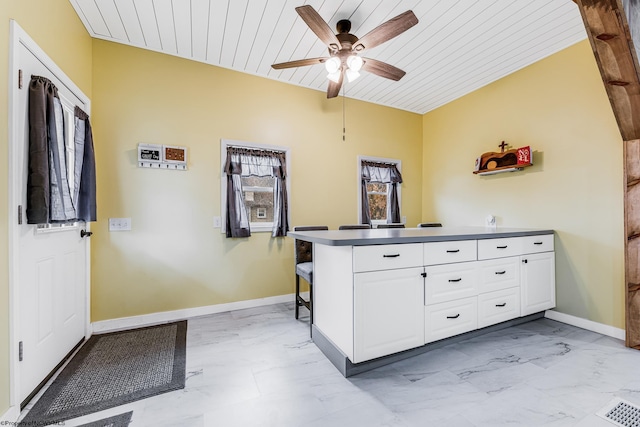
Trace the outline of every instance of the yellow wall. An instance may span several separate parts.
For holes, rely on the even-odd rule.
[[[92,41],[68,0],[4,0],[0,12],[0,83],[0,128],[5,130],[0,139],[0,158],[3,159],[0,170],[7,171],[8,167],[8,89],[6,83],[8,79],[10,38],[9,33],[10,19],[14,19],[89,97],[91,93],[91,61]],[[9,349],[9,311],[7,214],[8,210],[8,177],[6,173],[0,173],[0,344],[0,348]],[[0,352],[0,416],[9,408],[9,352],[4,350]]]
[[[258,233],[247,239],[227,239],[213,225],[213,217],[220,215],[220,138],[291,147],[291,225],[325,224],[335,229],[340,224],[357,222],[357,154],[401,159],[405,183],[402,187],[402,210],[409,223],[417,223],[421,216],[422,117],[418,115],[352,100],[347,101],[347,142],[342,142],[342,99],[327,100],[323,93],[177,58],[103,41],[95,40],[93,48],[93,125],[96,144],[99,221],[92,228],[92,321],[289,294],[294,290],[292,240],[287,238],[272,239],[268,233]],[[185,172],[142,169],[136,167],[136,149],[139,142],[187,146],[189,150],[189,170]],[[108,217],[132,217],[132,232],[108,232]]]
[[[499,226],[547,228],[556,230],[557,311],[621,328],[624,328],[624,273],[622,141],[589,44],[585,41],[548,58],[425,115],[423,119],[424,142],[422,203],[424,220],[440,220],[447,225],[483,225],[485,216],[492,214],[497,217]],[[502,139],[515,147],[530,145],[534,151],[534,165],[521,172],[482,177],[471,174],[475,158],[488,151],[496,151]]]

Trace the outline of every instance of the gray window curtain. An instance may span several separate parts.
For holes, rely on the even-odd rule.
[[[285,153],[281,152],[230,146],[227,149],[227,158],[225,166],[225,172],[227,176],[227,201],[226,224],[226,234],[227,238],[240,237],[247,237],[251,235],[249,220],[243,196],[241,176],[275,176],[274,197],[274,220],[272,232],[273,237],[285,236],[289,229],[288,210],[288,201],[286,185],[286,178],[287,174]]]
[[[57,88],[49,79],[39,76],[32,76],[29,88],[29,152],[27,186],[27,224],[67,223],[78,221],[96,221],[96,193],[95,162],[91,127],[87,114],[76,106],[74,125],[75,129],[74,146],[75,151],[74,170],[74,190],[72,195],[68,179],[67,151],[65,136],[69,130],[65,128],[64,114]]]
[[[58,96],[58,91],[55,85],[47,78],[38,76],[32,76],[29,88],[29,152],[27,186],[27,223],[32,224],[60,223],[73,222],[76,217],[76,213],[71,197],[69,184],[67,178],[65,134],[62,105]]]
[[[361,214],[361,220],[363,224],[371,224],[371,220],[370,211],[367,193],[367,185],[369,182],[390,184],[391,188],[389,197],[387,222],[394,223],[401,223],[401,216],[397,188],[398,184],[402,183],[402,176],[397,168],[396,164],[366,161],[362,161],[361,166],[361,205],[362,209]]]

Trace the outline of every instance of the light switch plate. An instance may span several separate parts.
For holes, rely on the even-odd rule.
[[[221,228],[221,217],[219,216],[215,216],[213,219],[213,224],[214,228]]]
[[[109,231],[130,231],[131,229],[131,218],[109,218]]]

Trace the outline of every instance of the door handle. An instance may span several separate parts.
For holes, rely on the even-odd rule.
[[[83,228],[80,232],[80,234],[81,238],[88,237],[89,237],[94,233],[92,232],[88,232],[84,229]]]

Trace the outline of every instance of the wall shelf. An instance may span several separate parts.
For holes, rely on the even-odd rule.
[[[500,173],[520,171],[527,167],[532,166],[532,164],[522,164],[515,166],[508,166],[500,167],[488,170],[486,168],[485,170],[473,171],[473,173],[481,176],[498,174]]]

